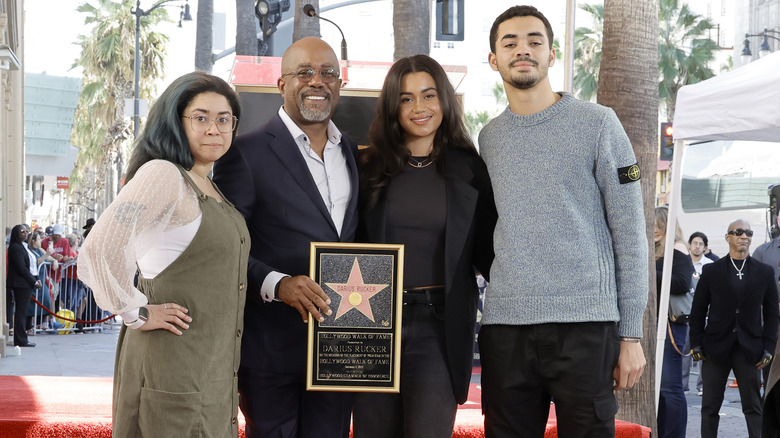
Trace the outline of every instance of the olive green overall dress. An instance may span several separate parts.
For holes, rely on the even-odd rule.
[[[118,342],[114,378],[113,437],[181,437],[237,437],[237,374],[239,367],[250,241],[244,218],[231,204],[208,197],[201,192],[181,167],[181,173],[198,195],[203,220],[191,243],[175,261],[153,279],[139,278],[138,288],[147,296],[150,304],[177,303],[187,308],[193,320],[180,337],[163,328],[146,332],[122,327]]]

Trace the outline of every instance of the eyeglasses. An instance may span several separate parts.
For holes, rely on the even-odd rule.
[[[222,115],[212,120],[204,115],[195,115],[191,116],[181,116],[190,119],[193,131],[198,132],[207,132],[213,122],[220,133],[229,133],[235,130],[238,121],[237,117],[230,115]]]
[[[733,235],[738,236],[738,237],[743,235],[744,234],[748,237],[752,237],[754,233],[753,234],[753,230],[749,229],[745,230],[746,229],[736,228],[738,229],[730,230],[726,234]]]
[[[28,234],[31,232],[25,229],[21,229],[20,232],[23,233]]]
[[[296,71],[283,74],[282,77],[293,75],[295,75],[299,81],[306,82],[310,82],[314,77],[317,71],[312,68],[305,68]],[[326,83],[331,83],[338,79],[340,75],[338,69],[332,67],[318,71],[321,80]]]

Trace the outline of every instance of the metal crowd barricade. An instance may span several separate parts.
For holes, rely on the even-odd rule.
[[[33,302],[35,308],[29,316],[33,316],[35,331],[55,331],[60,334],[66,334],[74,332],[98,332],[104,329],[112,329],[117,322],[115,318],[104,321],[110,314],[99,307],[96,303],[91,289],[77,278],[77,259],[60,265],[56,271],[50,262],[45,262],[39,273],[43,287],[33,292],[34,296],[38,302],[62,318],[51,315],[39,305]],[[70,319],[84,322],[67,321]]]

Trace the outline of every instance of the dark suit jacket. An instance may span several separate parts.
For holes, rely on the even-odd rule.
[[[303,323],[297,310],[281,302],[264,303],[259,292],[264,279],[272,270],[293,276],[309,274],[310,242],[353,242],[357,222],[358,182],[356,164],[357,146],[343,133],[341,144],[351,173],[352,197],[339,235],[306,164],[293,138],[278,114],[264,125],[237,137],[228,152],[214,166],[214,180],[225,195],[245,217],[251,236],[251,247],[248,270],[248,287],[241,365],[266,371],[288,373],[305,373],[306,359],[307,325]]]
[[[8,269],[6,281],[6,285],[7,289],[19,288],[22,289],[34,289],[37,280],[34,275],[30,272],[30,260],[27,252],[21,243],[12,243],[8,249]]]
[[[485,164],[477,155],[455,150],[447,150],[444,155],[446,187],[445,276],[445,331],[446,353],[454,392],[459,403],[466,402],[472,369],[478,293],[474,268],[478,269],[487,279],[493,256],[492,236],[496,219],[496,212],[492,189]],[[386,236],[386,199],[384,192],[375,206],[370,211],[361,211],[361,222],[358,239],[373,243],[388,243]]]
[[[774,352],[778,334],[779,313],[778,306],[778,293],[773,268],[751,258],[747,259],[747,271],[742,281],[746,282],[746,293],[739,295],[730,287],[731,277],[736,275],[731,268],[731,260],[728,255],[715,262],[704,266],[703,271],[696,288],[690,318],[690,343],[692,347],[701,346],[707,359],[720,363],[727,363],[734,344],[738,343],[751,362],[757,363],[765,351]]]

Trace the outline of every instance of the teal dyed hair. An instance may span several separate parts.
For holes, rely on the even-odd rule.
[[[181,121],[184,109],[188,106],[197,95],[206,92],[214,92],[225,97],[230,105],[233,115],[240,120],[240,106],[238,97],[234,90],[221,78],[201,72],[193,72],[184,75],[175,80],[159,97],[150,110],[149,115],[142,131],[135,143],[128,165],[126,181],[130,181],[141,166],[147,162],[156,159],[163,159],[180,165],[188,170],[193,167],[194,161],[183,125]],[[233,133],[233,139],[236,134],[237,128]]]

